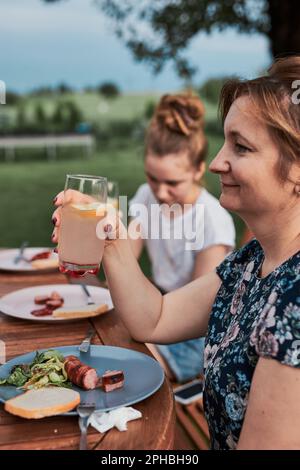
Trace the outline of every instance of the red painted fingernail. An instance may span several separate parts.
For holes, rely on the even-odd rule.
[[[56,246],[53,251],[54,253],[58,253],[58,248]]]
[[[55,226],[57,221],[57,218],[55,217],[53,217],[52,220],[53,225]]]
[[[108,225],[105,225],[104,230],[106,233],[107,231],[107,233],[112,231],[113,229],[112,225],[111,224],[106,224]]]

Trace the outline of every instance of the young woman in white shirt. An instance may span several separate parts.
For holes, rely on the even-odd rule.
[[[222,261],[235,244],[235,231],[232,219],[228,212],[220,206],[219,201],[200,184],[205,171],[205,160],[207,152],[207,142],[204,132],[204,107],[199,97],[189,94],[163,96],[156,109],[146,134],[145,149],[145,171],[147,182],[139,187],[130,204],[130,214],[132,218],[129,228],[129,234],[135,233],[131,238],[132,250],[138,260],[145,246],[151,262],[153,283],[164,293],[170,292],[211,271]],[[181,382],[193,378],[203,371],[204,338],[168,345],[148,345],[152,352],[163,365],[169,376]],[[192,241],[186,237],[186,227],[190,227],[197,235]],[[160,208],[177,207],[177,211],[168,213]],[[150,212],[155,206],[159,208],[154,212]],[[171,235],[163,238],[163,232]]]

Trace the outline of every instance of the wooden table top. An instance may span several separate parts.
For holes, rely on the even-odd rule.
[[[151,355],[145,345],[135,342],[131,337],[113,309],[106,314],[95,319],[55,324],[32,321],[19,320],[0,313],[0,339],[6,343],[6,359],[8,360],[18,355],[42,348],[53,348],[66,345],[79,344],[85,337],[89,324],[92,323],[97,332],[91,344],[119,346],[142,352]],[[102,435],[90,426],[88,432],[88,448],[96,450],[145,450],[158,449],[167,450],[173,447],[175,427],[175,411],[172,391],[167,379],[163,385],[155,394],[143,401],[133,406],[142,412],[142,419],[129,422],[127,432],[120,432],[114,428]],[[79,448],[79,430],[77,417],[59,416],[37,420],[28,420],[16,417],[5,412],[0,403],[0,450],[9,449],[54,450],[74,450]],[[68,283],[68,278],[58,272],[46,274],[25,274],[7,273],[1,272],[0,277],[0,297],[15,290],[36,285]],[[87,284],[100,285],[97,278],[90,276],[84,279]],[[76,283],[76,279],[69,282]]]

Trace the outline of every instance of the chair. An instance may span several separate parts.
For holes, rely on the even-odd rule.
[[[176,410],[177,418],[178,422],[198,450],[209,450],[209,432],[207,423],[204,414],[203,409],[203,405],[202,400],[198,400],[188,405],[183,405],[176,402]]]
[[[209,441],[210,443],[209,431],[203,408],[203,401],[201,397],[200,399],[195,400],[192,404],[184,405],[175,401],[178,428],[177,432],[181,434],[181,440],[175,443],[179,447],[184,444],[183,440],[183,436],[186,435],[185,442],[190,442],[191,447],[200,450],[207,450],[210,448]],[[180,384],[172,383],[174,389]]]

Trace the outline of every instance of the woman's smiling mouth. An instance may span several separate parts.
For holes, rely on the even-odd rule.
[[[222,180],[221,183],[222,189],[223,187],[226,188],[236,188],[240,186],[235,184],[229,183],[224,183]]]

